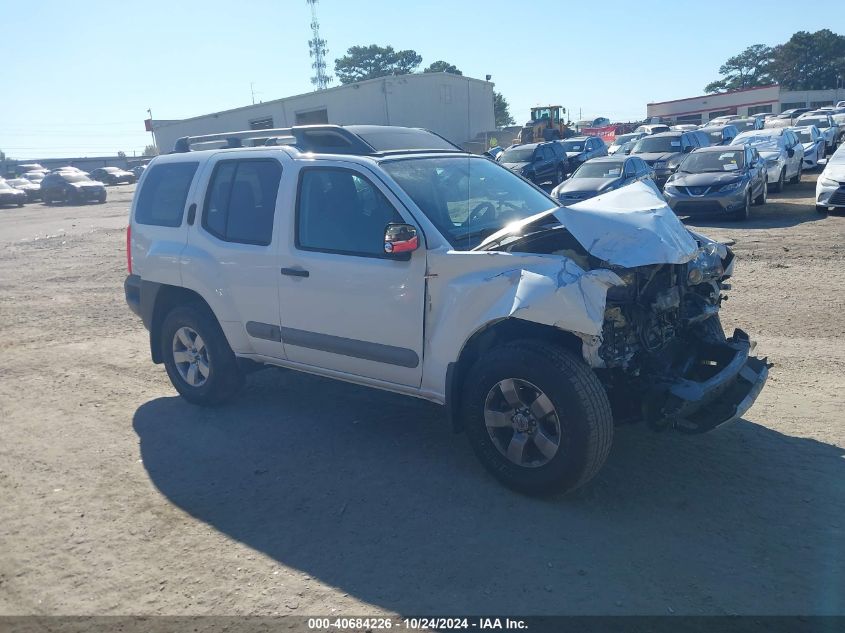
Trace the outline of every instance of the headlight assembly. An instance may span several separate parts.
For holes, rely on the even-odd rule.
[[[737,181],[735,182],[729,183],[722,186],[717,191],[721,193],[731,192],[736,190],[740,188],[742,184],[742,181]]]
[[[830,178],[822,176],[819,180],[820,184],[824,186],[831,187],[835,187],[840,186],[838,182]]]

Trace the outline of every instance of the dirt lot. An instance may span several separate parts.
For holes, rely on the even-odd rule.
[[[689,437],[620,427],[607,466],[591,484],[571,497],[537,500],[513,494],[490,479],[434,405],[304,375],[267,371],[254,376],[241,400],[217,411],[200,410],[176,398],[162,367],[150,364],[146,331],[123,303],[124,231],[132,187],[110,187],[108,204],[66,208],[35,205],[0,212],[0,614],[342,614],[399,613],[816,614],[845,612],[845,216],[820,217],[812,208],[814,174],[755,212],[748,224],[712,223],[701,227],[710,236],[735,240],[739,261],[723,320],[750,332],[775,365],[768,385],[744,421],[705,436]]]

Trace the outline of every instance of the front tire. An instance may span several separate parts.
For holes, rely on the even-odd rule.
[[[755,200],[755,204],[760,205],[765,205],[767,202],[767,197],[768,187],[766,183],[764,182],[761,193]]]
[[[743,207],[739,210],[734,212],[734,220],[739,221],[747,221],[750,217],[752,201],[752,195],[750,189],[746,194],[745,199],[745,203]]]
[[[471,445],[482,464],[505,485],[521,492],[534,495],[571,491],[589,481],[603,465],[609,453],[613,435],[613,420],[607,395],[597,377],[582,361],[563,349],[543,341],[523,340],[500,346],[484,354],[474,365],[466,379],[462,407],[464,426]]]
[[[161,351],[167,373],[173,385],[183,398],[192,403],[202,406],[213,406],[231,399],[243,386],[243,374],[219,324],[208,310],[198,305],[188,305],[174,308],[165,318],[161,327]]]
[[[785,184],[786,178],[786,168],[784,167],[781,171],[779,175],[778,181],[776,182],[772,188],[773,191],[778,193],[783,192]]]
[[[555,185],[557,185],[563,182],[564,178],[564,170],[563,168],[559,166],[556,170]]]

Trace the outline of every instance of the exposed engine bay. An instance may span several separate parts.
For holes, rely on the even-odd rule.
[[[608,392],[617,422],[645,420],[655,431],[671,427],[690,433],[704,432],[740,416],[753,402],[765,382],[769,365],[766,360],[748,356],[754,347],[745,332],[738,330],[728,339],[723,332],[718,315],[734,266],[734,255],[728,247],[691,232],[698,248],[686,263],[659,263],[630,267],[613,264],[591,254],[565,226],[548,219],[538,225],[526,225],[520,234],[501,239],[487,247],[492,250],[558,255],[568,258],[585,270],[605,269],[614,272],[623,283],[608,288],[601,336],[583,339],[583,356],[600,377]]]

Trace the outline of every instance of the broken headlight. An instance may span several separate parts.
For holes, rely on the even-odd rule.
[[[687,264],[687,280],[690,285],[696,285],[709,280],[721,278],[725,271],[722,264],[722,259],[719,254],[717,245],[714,243],[708,243],[699,249],[698,255]]]

